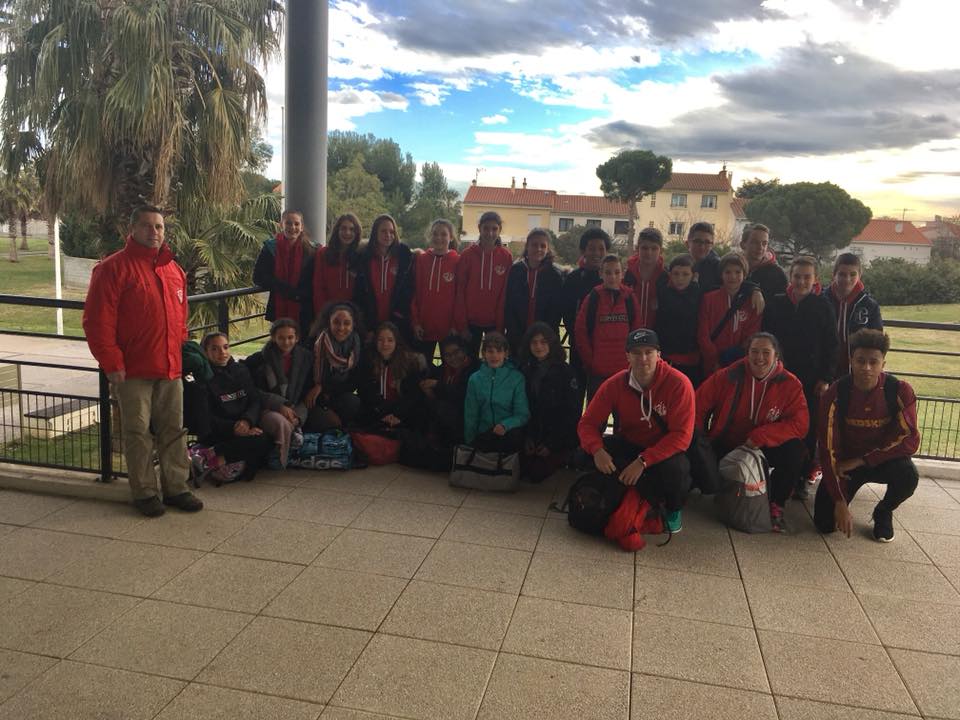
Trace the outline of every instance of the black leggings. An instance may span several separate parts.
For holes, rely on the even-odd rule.
[[[681,452],[646,468],[640,478],[636,486],[639,493],[653,504],[662,503],[667,511],[681,510],[690,487],[690,466],[686,454]],[[638,445],[631,443],[620,436],[604,436],[604,448],[611,456],[619,473],[636,459],[643,449]]]
[[[846,485],[845,498],[848,504],[864,484],[869,483],[883,484],[887,486],[885,494],[879,505],[890,511],[894,510],[914,493],[919,481],[918,471],[911,458],[903,457],[893,459],[874,467],[863,466],[851,472]],[[814,523],[820,532],[826,534],[835,531],[835,502],[825,487],[826,480],[822,480],[816,494],[814,506]]]

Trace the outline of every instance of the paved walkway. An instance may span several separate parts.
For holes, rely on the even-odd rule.
[[[201,490],[208,509],[194,517],[171,511],[158,520],[143,520],[129,506],[0,491],[0,717],[6,720],[275,719],[372,720],[388,717],[435,719],[690,719],[889,720],[908,717],[960,718],[960,481],[922,481],[917,495],[897,515],[897,540],[888,546],[873,543],[863,522],[876,499],[869,487],[855,503],[856,537],[823,539],[813,532],[804,506],[791,502],[787,514],[797,532],[788,537],[731,534],[710,518],[711,503],[695,498],[684,515],[684,531],[664,547],[649,546],[635,556],[574,532],[547,505],[563,493],[565,480],[505,497],[451,490],[442,478],[390,467],[345,473],[266,473],[254,483]]]

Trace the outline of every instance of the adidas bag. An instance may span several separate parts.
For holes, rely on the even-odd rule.
[[[520,471],[519,453],[508,454],[491,452],[482,452],[465,445],[458,445],[454,451],[453,467],[449,479],[450,486],[487,491],[514,492],[518,489],[520,479]]]
[[[719,469],[723,484],[715,499],[720,509],[722,520],[730,527],[749,533],[771,532],[770,510],[767,492],[767,487],[770,471],[767,461],[761,450],[745,445],[741,445],[728,453],[720,460]]]
[[[303,433],[303,443],[297,448],[290,447],[288,462],[288,467],[292,467],[308,469],[335,469],[346,470],[351,468],[352,448],[350,436],[340,430],[331,430],[323,433]]]

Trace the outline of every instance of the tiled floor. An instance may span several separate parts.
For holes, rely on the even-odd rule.
[[[923,480],[916,497],[897,513],[897,541],[888,546],[872,542],[866,521],[878,488],[868,488],[856,502],[856,537],[823,539],[813,531],[806,506],[791,502],[791,536],[731,534],[713,519],[710,500],[694,496],[684,514],[684,530],[663,548],[656,537],[635,557],[599,540],[577,534],[548,505],[564,493],[569,475],[509,497],[451,490],[443,477],[386,467],[347,473],[295,472],[263,475],[254,483],[201,489],[208,508],[197,516],[171,512],[157,520],[142,519],[129,506],[0,491],[0,720],[214,720],[373,720],[388,718],[472,720],[608,720],[685,719],[886,720],[919,716],[960,720],[960,482]]]

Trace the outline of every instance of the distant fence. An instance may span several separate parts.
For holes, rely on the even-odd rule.
[[[16,368],[16,372],[4,373],[0,366],[0,462],[87,472],[106,482],[125,474],[121,443],[120,420],[105,376],[98,368],[12,359],[0,359],[0,364]],[[960,461],[960,376],[954,373],[919,373],[899,361],[889,362],[890,370],[900,377],[953,383],[957,390],[939,395],[918,394],[918,418],[923,445],[917,457]],[[23,389],[19,380],[22,369],[28,367],[96,374],[96,391],[68,393]],[[232,298],[260,293],[260,287],[245,288],[190,296],[189,304],[216,303],[216,322],[190,328],[191,332],[199,334],[215,329],[228,333],[235,323],[262,318],[261,313],[231,317],[228,301]],[[6,305],[83,310],[84,302],[12,295],[0,295],[0,305]],[[953,324],[888,320],[885,326],[953,333],[960,332],[960,325]],[[20,331],[0,328],[0,335],[84,341],[84,336],[62,336],[50,333]],[[899,354],[957,359],[960,353],[946,350],[917,350],[898,346],[894,353]],[[244,338],[230,338],[233,346],[266,338],[266,333]]]

